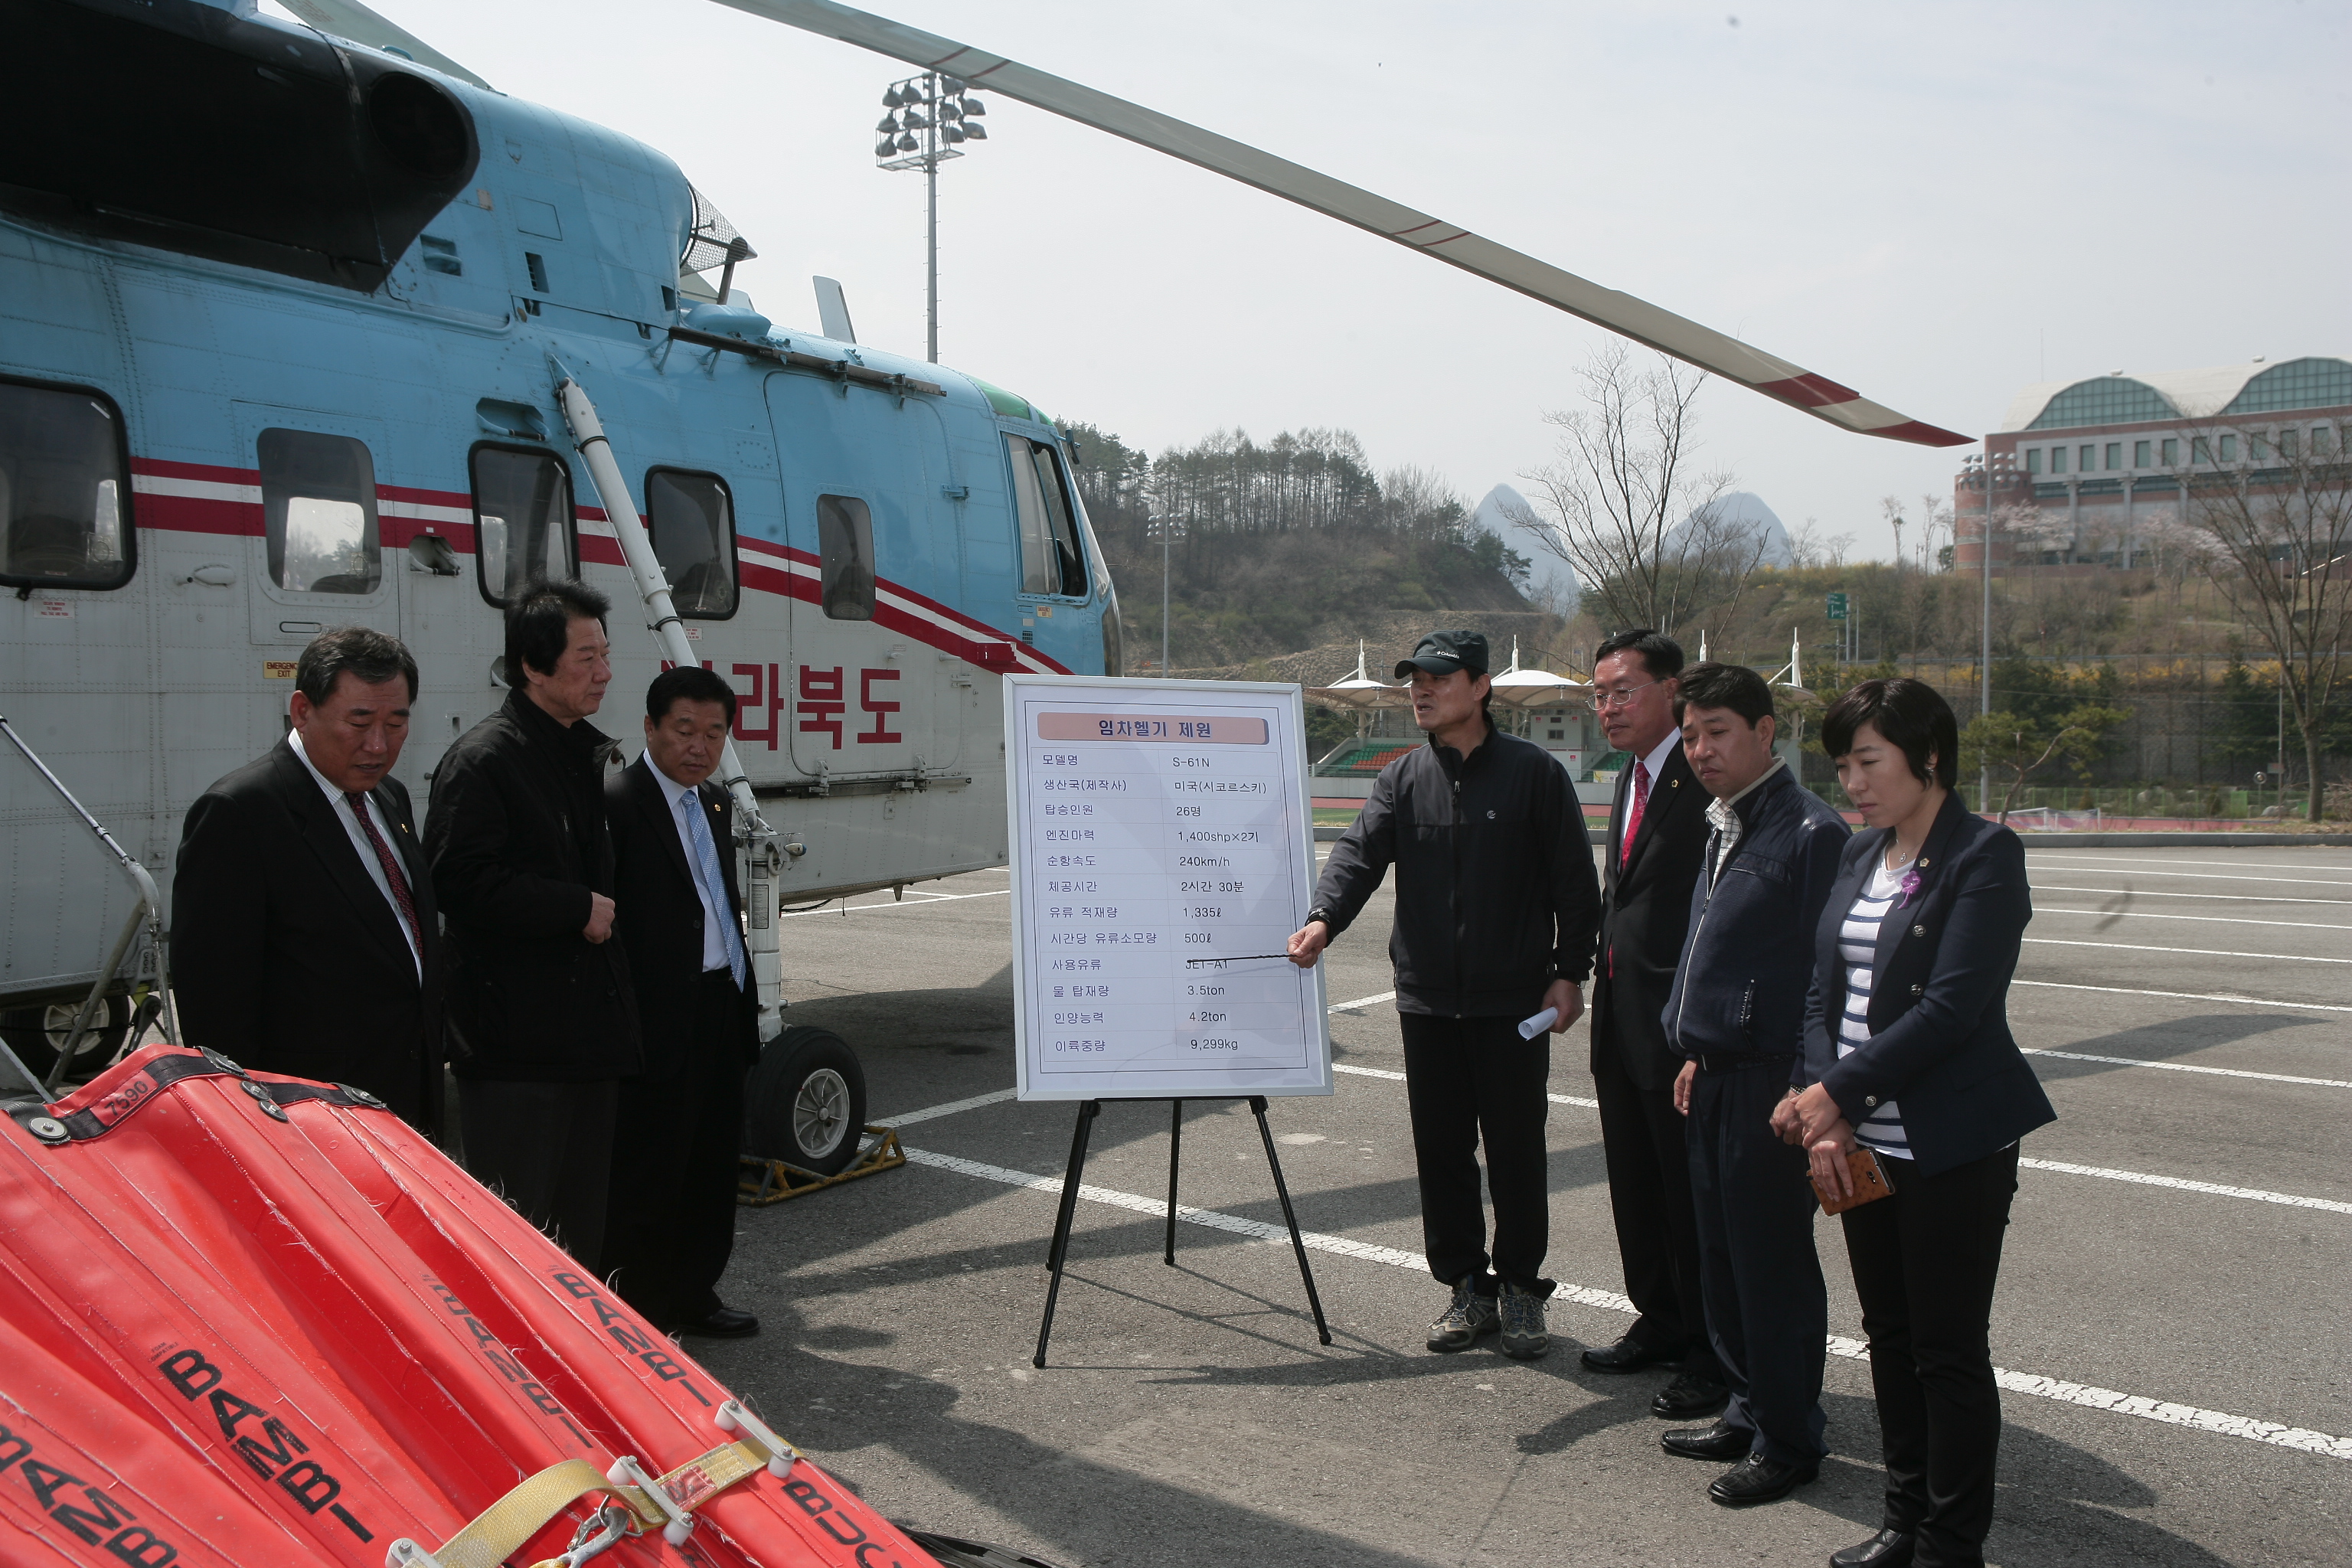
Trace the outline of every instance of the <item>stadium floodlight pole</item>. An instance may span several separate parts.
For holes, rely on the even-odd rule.
[[[985,128],[972,121],[985,116],[985,106],[959,78],[931,71],[891,84],[882,100],[887,112],[875,128],[877,166],[888,171],[922,170],[927,179],[927,362],[939,363],[938,173],[942,162],[962,156],[961,144],[987,139]]]

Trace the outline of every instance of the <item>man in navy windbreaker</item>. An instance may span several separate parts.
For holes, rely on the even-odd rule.
[[[1675,1091],[1685,1117],[1707,1333],[1732,1391],[1727,1407],[1712,1427],[1664,1433],[1661,1446],[1682,1458],[1738,1461],[1708,1487],[1711,1499],[1728,1507],[1773,1501],[1817,1478],[1825,1421],[1820,1404],[1826,1340],[1826,1292],[1813,1242],[1814,1201],[1803,1152],[1780,1141],[1769,1122],[1799,1058],[1816,933],[1850,831],[1841,816],[1801,784],[1772,748],[1777,728],[1770,689],[1757,673],[1743,667],[1705,663],[1684,670],[1675,706],[1692,770],[1713,799],[1707,814],[1711,826],[1681,963],[1662,1016],[1668,1045],[1686,1058]]]

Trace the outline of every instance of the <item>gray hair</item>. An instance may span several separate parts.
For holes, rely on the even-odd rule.
[[[399,639],[362,626],[342,626],[327,630],[312,639],[300,655],[296,672],[296,689],[316,705],[325,705],[340,676],[347,671],[362,684],[380,684],[397,675],[404,677],[411,702],[415,701],[419,683],[418,668],[411,653]]]

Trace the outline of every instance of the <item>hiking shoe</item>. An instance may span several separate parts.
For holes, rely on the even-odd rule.
[[[1478,1294],[1467,1278],[1454,1287],[1452,1302],[1446,1311],[1433,1323],[1427,1341],[1429,1350],[1447,1354],[1465,1350],[1498,1328],[1498,1314],[1496,1298]]]
[[[1507,1355],[1518,1360],[1532,1360],[1543,1356],[1549,1347],[1545,1320],[1545,1294],[1526,1291],[1507,1281],[1502,1284],[1497,1310],[1501,1335],[1500,1347]]]

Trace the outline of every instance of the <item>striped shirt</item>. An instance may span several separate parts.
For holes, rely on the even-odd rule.
[[[1885,869],[1883,857],[1844,918],[1840,930],[1840,957],[1848,969],[1843,1015],[1839,1026],[1838,1051],[1841,1059],[1867,1043],[1872,1037],[1866,1016],[1872,995],[1876,942],[1882,923],[1901,895],[1901,880],[1909,865],[1890,873]],[[1885,1100],[1854,1131],[1857,1142],[1884,1154],[1908,1159],[1912,1156],[1895,1100]]]

